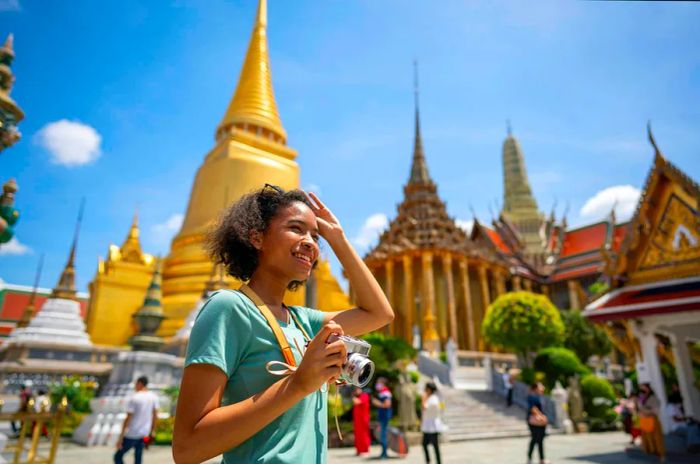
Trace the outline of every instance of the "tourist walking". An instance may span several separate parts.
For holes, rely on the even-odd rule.
[[[356,450],[356,455],[359,456],[369,452],[371,442],[370,423],[370,395],[357,386],[353,392],[353,421],[354,443]]]
[[[28,412],[28,405],[29,401],[32,397],[32,393],[29,385],[24,384],[20,386],[19,397],[19,406],[16,412]],[[18,434],[24,422],[20,422],[18,427],[14,421],[10,421],[10,425],[12,430],[14,434]]]
[[[378,410],[377,416],[380,427],[380,435],[379,439],[382,449],[380,459],[384,459],[388,458],[387,450],[388,446],[388,425],[392,415],[392,393],[387,384],[387,379],[384,377],[379,377],[375,384],[375,389],[377,392],[377,397],[372,398],[372,403]]]
[[[546,427],[549,421],[543,411],[542,396],[544,393],[544,386],[538,382],[531,385],[530,391],[527,400],[527,420],[531,438],[528,449],[528,464],[532,463],[532,456],[535,445],[537,445],[540,460],[540,464],[545,464],[550,461],[545,460],[543,440],[544,442]]]
[[[502,375],[504,386],[506,390],[506,403],[507,407],[512,406],[513,400],[513,381],[512,376],[506,366]]]
[[[437,394],[437,388],[434,382],[427,382],[422,398],[422,407],[421,430],[423,433],[423,438],[422,443],[424,451],[426,463],[430,463],[429,445],[433,446],[437,464],[441,464],[441,456],[439,446],[439,437],[444,427],[440,415],[440,400]]]
[[[203,462],[223,454],[223,463],[264,462],[278,464],[322,464],[326,462],[328,437],[327,384],[339,378],[348,354],[342,339],[327,343],[332,334],[360,335],[378,329],[393,321],[393,311],[383,291],[363,261],[355,251],[335,216],[315,195],[298,190],[285,191],[267,183],[264,188],[245,195],[226,209],[210,234],[209,249],[215,262],[223,265],[230,276],[246,283],[238,291],[220,290],[209,298],[198,314],[189,339],[174,428],[173,455],[175,462]],[[299,306],[287,306],[284,302],[289,292],[303,287],[320,258],[319,240],[324,238],[342,266],[354,291],[356,307],[341,312],[326,312]]]
[[[641,431],[642,448],[645,453],[658,456],[660,462],[665,462],[665,447],[660,420],[659,420],[661,409],[660,402],[648,382],[640,385],[639,389],[640,391],[637,403],[637,408],[639,416],[639,427]]]
[[[117,450],[114,456],[114,464],[123,464],[123,457],[129,450],[134,449],[134,464],[142,464],[142,453],[147,441],[151,441],[155,435],[155,430],[159,401],[156,394],[148,390],[148,377],[142,376],[135,381],[135,392],[129,399],[127,403],[127,413],[117,445]]]

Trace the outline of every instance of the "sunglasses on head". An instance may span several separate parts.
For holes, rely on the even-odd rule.
[[[269,189],[275,192],[280,194],[284,193],[284,191],[281,187],[267,183],[266,182],[262,190],[264,192]]]

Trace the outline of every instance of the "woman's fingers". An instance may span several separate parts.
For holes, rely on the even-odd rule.
[[[309,195],[316,204],[318,205],[319,209],[327,209],[325,205],[318,197],[315,193],[311,192],[309,192]]]

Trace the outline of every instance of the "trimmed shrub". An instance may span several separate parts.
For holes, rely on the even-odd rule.
[[[537,371],[544,373],[545,377],[545,386],[549,389],[553,388],[557,380],[560,381],[563,386],[567,385],[569,377],[576,375],[581,375],[588,374],[589,370],[583,365],[575,353],[567,348],[557,347],[551,347],[540,350],[534,362],[534,366]]]
[[[587,375],[581,381],[580,387],[584,403],[584,409],[588,417],[590,427],[592,431],[609,430],[615,428],[615,423],[617,416],[614,410],[616,403],[616,397],[613,386],[606,379],[600,378],[594,375]]]
[[[565,329],[559,311],[546,296],[527,292],[511,292],[499,296],[488,308],[482,324],[482,333],[488,343],[517,353],[521,355],[527,367],[531,366],[530,354],[542,348],[549,346],[556,346],[562,341]]]

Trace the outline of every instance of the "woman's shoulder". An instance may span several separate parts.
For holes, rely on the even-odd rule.
[[[199,317],[213,316],[224,317],[247,316],[248,306],[243,295],[238,291],[223,289],[211,294],[200,311]]]

